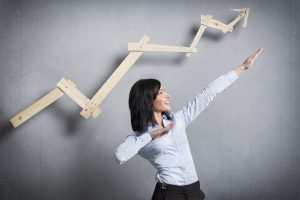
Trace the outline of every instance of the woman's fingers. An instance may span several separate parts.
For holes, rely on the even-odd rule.
[[[174,123],[170,123],[167,127],[166,125],[166,129],[168,130],[172,129],[174,125],[172,124]]]
[[[263,49],[264,48],[259,48],[257,51],[246,59],[243,64],[244,65],[246,69],[251,66]]]
[[[150,134],[153,139],[160,137],[160,136],[165,134],[168,133],[169,130],[173,128],[174,125],[171,123],[169,125],[163,128],[160,128],[156,130],[151,132]]]
[[[256,53],[257,55],[261,54],[259,53],[264,49],[262,47],[258,49]]]
[[[168,132],[173,126],[173,125],[171,122],[169,125],[163,128],[162,133],[163,134],[169,133]]]
[[[258,55],[260,54],[263,49],[264,48],[260,48],[252,55],[253,57],[252,61],[253,59],[253,61],[257,59]]]

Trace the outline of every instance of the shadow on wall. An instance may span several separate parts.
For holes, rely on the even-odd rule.
[[[66,112],[66,110],[60,102],[54,102],[51,106],[51,110],[49,108],[48,112],[52,111],[52,115],[55,116],[56,120],[60,121],[64,121],[63,122],[65,125],[66,134],[71,135],[73,135],[78,132],[76,131],[80,126],[85,119],[80,115],[81,110],[80,106],[78,109],[72,111],[68,110]],[[69,99],[67,99],[71,101],[73,100]],[[70,98],[68,97],[66,96],[66,98]]]
[[[9,120],[10,119],[0,119],[0,146],[2,142],[10,136],[10,134],[14,133],[15,129]],[[2,112],[0,109],[0,116],[3,116]]]

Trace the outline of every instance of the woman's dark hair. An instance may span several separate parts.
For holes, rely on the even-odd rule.
[[[155,79],[140,79],[133,85],[130,91],[129,98],[129,106],[131,117],[131,123],[132,129],[140,134],[145,131],[150,122],[153,126],[157,123],[154,116],[153,107],[153,102],[156,98],[160,89],[161,85],[160,81],[159,81]],[[169,114],[165,113],[167,116],[169,119]]]

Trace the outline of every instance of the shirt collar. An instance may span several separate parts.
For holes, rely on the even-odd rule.
[[[163,119],[163,123],[164,127],[168,126],[171,122],[174,124],[175,124],[174,115],[173,113],[170,113],[170,118],[171,118],[170,120],[166,118],[168,117],[163,113],[162,115]],[[156,124],[152,126],[152,124],[149,124],[147,127],[147,131],[145,132],[150,132],[159,128],[159,125]]]

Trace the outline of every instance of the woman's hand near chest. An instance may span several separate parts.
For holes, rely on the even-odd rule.
[[[162,127],[156,130],[149,133],[152,139],[155,139],[160,137],[168,133],[171,128],[172,130],[173,125],[171,122],[168,126],[164,127]]]

